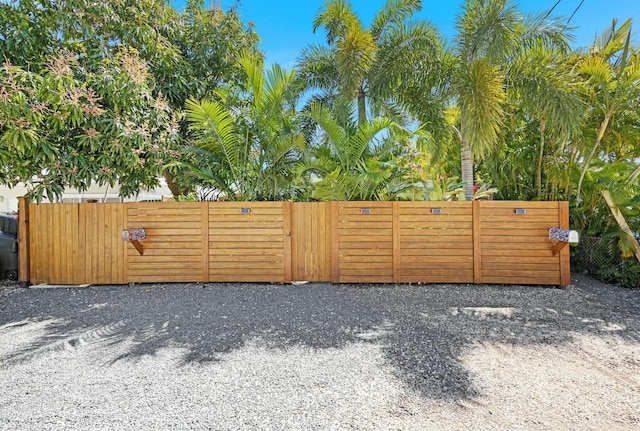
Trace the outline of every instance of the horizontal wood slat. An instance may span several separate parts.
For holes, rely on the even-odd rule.
[[[127,228],[145,228],[146,237],[142,242],[144,251],[142,256],[137,252],[132,244],[127,243],[127,277],[129,282],[162,282],[175,281],[178,276],[182,277],[179,281],[202,281],[202,253],[203,255],[201,222],[202,216],[202,204],[195,202],[183,203],[155,203],[124,204],[127,218]]]
[[[457,282],[468,283],[473,282],[473,224],[472,207],[466,202],[433,202],[419,203],[401,202],[398,207],[400,212],[399,217],[400,251],[399,280],[406,282],[423,282],[427,280],[438,280],[453,279]]]
[[[337,206],[337,238],[338,246],[337,267],[339,274],[337,280],[341,282],[362,283],[393,282],[393,202],[339,202]]]
[[[223,202],[221,203],[211,203],[209,207],[209,253],[209,281],[214,282],[230,281],[230,277],[237,276],[237,280],[259,282],[284,282],[286,275],[285,236],[289,234],[284,230],[285,222],[284,202]]]
[[[527,280],[534,284],[561,284],[561,269],[559,256],[553,256],[553,243],[548,238],[548,232],[551,227],[560,227],[558,202],[507,202],[489,201],[479,204],[479,232],[482,243],[480,261],[481,281],[491,283],[515,282],[522,283]],[[515,208],[523,208],[526,214],[516,214]]]

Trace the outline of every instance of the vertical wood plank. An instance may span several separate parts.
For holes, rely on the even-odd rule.
[[[119,232],[119,228],[121,220],[119,208],[119,204],[109,203],[110,213],[110,229],[111,247],[113,251],[113,259],[114,259],[109,276],[109,284],[115,284],[120,283],[120,279],[119,274],[120,274],[121,256],[120,252],[121,248],[119,246],[121,242]]]
[[[98,270],[96,274],[96,284],[104,284],[106,270],[107,268],[107,259],[110,259],[110,254],[108,251],[108,236],[105,231],[106,225],[106,215],[103,209],[97,205],[103,205],[97,202],[87,204],[91,206],[91,210],[97,214],[98,220],[97,228],[95,232],[95,238],[97,241],[98,247],[93,249],[94,258],[98,264]]]
[[[122,283],[129,283],[129,279],[128,275],[129,269],[129,265],[127,249],[127,241],[121,240],[121,248],[123,255],[123,274]],[[129,207],[127,203],[121,203],[122,209],[122,230],[128,228]]]
[[[79,284],[82,282],[82,278],[79,273],[78,256],[78,232],[79,226],[78,222],[79,214],[79,207],[76,205],[67,208],[65,216],[67,220],[67,232],[69,239],[69,248],[67,252],[69,271],[67,277],[70,281],[71,284]]]
[[[90,274],[87,268],[87,256],[90,252],[87,246],[87,234],[86,232],[88,224],[86,206],[82,205],[78,205],[77,228],[75,231],[75,240],[77,244],[77,277],[76,284],[89,282]]]
[[[41,242],[41,234],[42,229],[38,212],[39,209],[37,204],[31,204],[29,210],[29,239],[30,237],[29,246],[29,255],[30,253],[29,268],[30,282],[37,284],[39,281],[39,274],[37,266],[40,260],[38,254],[39,243]],[[39,229],[40,234],[37,233]]]
[[[54,228],[57,237],[60,238],[62,236],[63,240],[57,240],[61,243],[60,254],[60,264],[59,283],[64,284],[71,284],[69,278],[72,274],[72,264],[69,258],[70,252],[72,248],[69,221],[70,223],[70,217],[69,204],[58,204],[58,222],[57,229]]]
[[[392,262],[393,274],[393,279],[394,283],[398,283],[400,280],[401,250],[400,249],[400,209],[399,202],[394,201],[392,207],[392,225],[393,247],[393,258]]]
[[[117,263],[119,259],[118,246],[116,231],[118,220],[117,215],[114,210],[114,204],[110,203],[108,204],[104,203],[103,205],[108,205],[108,212],[109,216],[108,225],[108,230],[109,248],[111,251],[111,262],[107,262],[108,266],[107,278],[108,278],[107,284],[114,284],[117,277]]]
[[[305,270],[306,280],[313,280],[315,276],[315,256],[314,249],[316,245],[317,232],[315,231],[316,223],[313,203],[308,203],[305,206]]]
[[[27,287],[30,280],[30,243],[29,220],[30,216],[29,211],[29,204],[24,197],[18,197],[18,261],[19,269],[18,267],[19,282],[23,287]]]
[[[560,286],[567,286],[571,283],[570,262],[570,247],[564,247],[560,253]],[[562,229],[569,229],[569,205],[567,201],[560,201],[558,204],[558,209],[559,227]]]
[[[331,220],[331,279],[332,283],[339,283],[340,281],[339,252],[340,254],[339,235],[339,202],[330,202]]]
[[[43,237],[46,233],[41,220],[40,206],[37,204],[33,204],[30,209],[30,238],[32,239],[30,242],[30,255],[31,253],[30,266],[31,270],[30,274],[32,283],[36,284],[40,283],[41,275],[41,271],[38,265],[41,265],[40,252],[42,245]]]
[[[298,221],[300,207],[297,203],[291,205],[292,235],[292,240],[291,238],[292,246],[292,281],[299,281],[300,274],[299,267],[299,240],[298,233],[299,219]]]
[[[201,225],[202,247],[202,282],[209,283],[209,211],[210,203],[206,201],[201,203]]]
[[[284,283],[291,283],[292,279],[292,266],[291,243],[292,239],[291,226],[292,228],[291,219],[291,202],[282,202],[283,220],[283,237],[284,257],[283,261],[284,269]]]
[[[82,255],[85,277],[85,281],[88,283],[95,283],[94,255],[95,241],[95,236],[94,232],[96,223],[94,218],[94,214],[89,204],[79,204],[85,219],[82,222],[81,240],[84,253]]]
[[[119,225],[116,234],[118,244],[118,248],[121,255],[118,282],[122,284],[127,282],[126,267],[126,250],[124,242],[121,238],[121,231],[125,228],[125,224],[126,210],[124,203],[118,203],[119,221]]]
[[[321,255],[320,259],[321,261],[321,268],[320,281],[326,282],[331,280],[331,234],[330,223],[331,217],[330,204],[326,202],[318,202],[317,204],[320,214],[320,222],[323,227],[322,245],[320,249]]]
[[[62,271],[61,266],[61,261],[62,251],[66,246],[66,237],[56,242],[55,238],[59,232],[57,228],[61,223],[61,204],[52,204],[53,216],[48,231],[48,240],[52,247],[51,257],[53,265],[53,278],[51,282],[53,284],[62,284],[61,275]]]
[[[482,259],[481,255],[482,251],[481,236],[481,224],[480,220],[481,206],[481,201],[475,200],[474,199],[472,208],[473,222],[472,226],[473,232],[473,260],[474,284],[482,284]]]
[[[317,251],[320,244],[320,234],[319,230],[317,206],[312,202],[308,207],[308,216],[309,224],[308,228],[311,234],[311,241],[307,246],[307,252],[309,256],[309,271],[311,275],[310,280],[316,280],[319,273],[319,257]]]
[[[41,261],[43,279],[42,283],[55,283],[55,263],[53,259],[56,253],[55,246],[51,241],[51,226],[54,222],[54,216],[55,216],[53,203],[50,207],[45,204],[42,204],[42,213],[45,217],[42,218],[43,231],[42,246],[40,250],[41,256],[40,263]],[[52,260],[49,263],[45,258],[47,255],[52,256]]]

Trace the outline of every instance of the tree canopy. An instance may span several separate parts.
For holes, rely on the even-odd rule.
[[[158,177],[164,175],[176,194],[188,189],[193,183],[170,162],[184,157],[192,139],[183,121],[183,106],[189,97],[212,97],[219,88],[239,85],[245,78],[237,60],[241,51],[257,52],[258,38],[251,24],[244,25],[235,10],[222,11],[219,7],[206,8],[202,0],[190,0],[182,13],[160,0],[92,2],[84,0],[28,0],[0,4],[0,55],[3,59],[0,106],[4,118],[0,123],[0,155],[4,168],[0,181],[9,186],[22,182],[32,189],[29,196],[39,200],[45,195],[55,201],[66,186],[85,190],[93,181],[102,184],[120,183],[122,195],[129,196],[158,184]]]

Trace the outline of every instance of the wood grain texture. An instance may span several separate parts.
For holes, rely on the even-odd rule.
[[[331,203],[327,202],[313,202],[309,203],[295,203],[290,205],[292,217],[291,215],[292,279],[296,281],[331,281],[331,270],[332,266],[331,251],[331,219],[330,215]]]
[[[209,273],[204,274],[206,251],[209,221],[206,215],[209,203],[196,202],[166,203],[150,202],[146,203],[129,203],[123,204],[126,212],[127,228],[145,228],[146,238],[141,241],[144,248],[144,255],[140,256],[127,240],[127,282],[169,282],[173,281],[192,282],[205,281]]]
[[[400,258],[398,279],[403,282],[418,282],[423,283],[442,282],[448,279],[463,283],[473,283],[473,227],[472,206],[470,202],[399,202],[398,206],[399,212],[399,237],[398,246]]]
[[[561,256],[553,256],[554,242],[548,239],[549,228],[560,227],[560,206],[558,202],[481,201],[477,203],[479,228],[475,228],[479,237],[481,249],[479,255],[480,262],[476,264],[475,271],[481,273],[481,283],[522,283],[526,280],[528,284],[548,284],[557,285],[561,283]],[[515,208],[525,209],[525,214],[516,214]]]
[[[394,281],[394,202],[335,202],[332,208],[336,227],[332,241],[334,241],[334,259],[339,277],[334,277],[334,282],[365,283],[389,283]]]
[[[214,202],[209,205],[209,252],[209,281],[214,282],[239,281],[266,282],[291,282],[291,214],[290,203],[284,202]]]
[[[263,282],[328,281],[347,283],[514,283],[567,285],[570,281],[568,248],[553,256],[553,242],[547,238],[550,227],[568,228],[568,206],[566,202],[477,202],[332,202],[328,203],[248,202],[88,204],[31,204],[20,210],[29,215],[19,226],[28,233],[28,240],[20,236],[20,252],[28,254],[20,269],[34,283],[73,284],[115,284],[131,282]],[[120,233],[125,228],[145,228],[146,238],[141,240],[145,255],[140,255],[130,242],[121,240]],[[526,214],[515,214],[515,208],[525,209]]]

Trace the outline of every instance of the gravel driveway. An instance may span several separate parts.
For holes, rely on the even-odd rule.
[[[344,429],[471,430],[611,430],[640,429],[640,290],[624,290],[576,274],[567,289],[514,286],[426,285],[341,285],[189,284],[116,286],[52,289],[0,288],[0,430],[91,429],[340,430]]]

